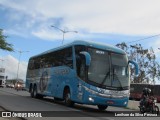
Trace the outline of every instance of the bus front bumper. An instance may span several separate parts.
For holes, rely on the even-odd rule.
[[[86,104],[95,105],[104,105],[113,106],[126,107],[128,104],[129,97],[127,96],[117,96],[109,95],[97,94],[93,94],[87,91],[85,91],[85,95],[84,100]]]

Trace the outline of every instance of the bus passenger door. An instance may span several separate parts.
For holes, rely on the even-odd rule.
[[[83,89],[85,88],[81,87],[85,84],[84,83],[81,79],[78,78],[77,92],[77,98],[79,102],[83,101],[83,97],[84,91],[83,93],[84,90]]]
[[[77,101],[81,102],[82,100],[83,102],[84,91],[84,87],[83,87],[85,83],[86,74],[85,59],[86,61],[85,56],[86,55],[84,55],[80,52],[85,51],[86,51],[86,47],[82,45],[76,45],[75,44],[74,49],[75,54],[74,52],[75,57],[74,55],[75,60],[72,62],[76,62],[74,63],[76,70],[76,75],[77,73],[76,78],[76,89],[75,94],[76,92],[76,97]]]
[[[83,99],[84,91],[83,85],[84,87],[85,81],[84,83],[85,79],[85,74],[86,72],[85,63],[84,59],[77,59],[76,62],[77,66],[76,64],[77,70],[77,75],[78,79],[77,84],[77,98],[80,103]]]

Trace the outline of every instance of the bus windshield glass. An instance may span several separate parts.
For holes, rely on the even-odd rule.
[[[88,80],[90,83],[95,85],[99,87],[105,88],[118,90],[121,89],[121,90],[128,89],[129,85],[129,81],[128,76],[129,78],[128,71],[128,63],[127,56],[122,54],[110,53],[106,51],[93,48],[88,48],[88,52],[90,53],[91,57],[91,64],[88,69]]]

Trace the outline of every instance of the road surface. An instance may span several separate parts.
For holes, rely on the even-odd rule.
[[[96,106],[82,105],[76,104],[73,108],[67,107],[65,106],[63,102],[58,102],[53,100],[55,99],[47,97],[46,97],[43,99],[39,99],[31,98],[29,93],[26,91],[17,91],[13,89],[7,88],[0,88],[0,106],[8,111],[15,112],[19,112],[24,115],[23,117],[27,120],[33,120],[37,119],[44,120],[51,120],[55,119],[62,120],[75,120],[75,118],[79,120],[85,119],[88,120],[135,120],[147,119],[150,120],[158,120],[160,119],[159,115],[158,117],[124,117],[122,116],[130,114],[128,113],[132,113],[135,115],[139,115],[139,111],[132,110],[123,108],[113,107],[108,107],[106,111],[99,111]],[[28,114],[26,113],[31,112],[41,113],[39,114],[37,114],[37,116],[41,114],[42,117],[43,118],[35,118],[29,117],[31,118],[25,117],[25,113]]]

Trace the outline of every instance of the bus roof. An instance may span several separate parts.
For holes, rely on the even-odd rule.
[[[114,52],[122,54],[126,54],[123,50],[115,46],[107,44],[97,42],[91,41],[77,40],[76,40],[72,42],[62,46],[48,50],[40,54],[36,55],[30,58],[32,58],[37,57],[42,55],[46,55],[45,54],[53,52],[59,50],[69,47],[76,45],[82,45],[91,47],[100,49]]]

